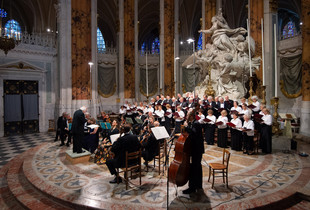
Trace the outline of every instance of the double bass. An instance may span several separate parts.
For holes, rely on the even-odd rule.
[[[176,184],[178,187],[181,186],[185,185],[189,179],[190,168],[190,164],[191,144],[189,137],[188,139],[189,134],[185,131],[184,130],[184,126],[182,126],[181,133],[181,134],[175,143],[175,155],[174,159],[171,163],[169,169],[169,175],[168,173],[169,182]]]

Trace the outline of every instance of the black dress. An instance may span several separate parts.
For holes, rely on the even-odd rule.
[[[243,137],[242,135],[242,131],[240,131],[236,129],[231,129],[231,148],[232,150],[241,151],[242,149],[242,141]]]
[[[261,138],[262,152],[269,154],[272,152],[272,126],[264,124],[262,124],[261,127]]]

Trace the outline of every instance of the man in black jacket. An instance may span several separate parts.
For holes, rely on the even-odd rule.
[[[75,111],[74,115],[73,116],[72,126],[73,144],[73,152],[76,153],[82,153],[82,144],[84,136],[84,125],[87,121],[84,114],[87,110],[88,109],[84,106],[82,106],[79,110]]]
[[[67,114],[68,113],[64,112],[63,111],[62,116],[59,117],[57,121],[57,129],[59,129],[60,138],[61,140],[61,144],[58,146],[62,146],[64,145],[65,137],[66,139],[66,134],[68,134],[68,129],[67,118]]]
[[[114,157],[113,159],[106,160],[106,164],[111,174],[111,175],[115,175],[115,179],[109,182],[113,184],[117,182],[117,174],[116,168],[120,168],[125,167],[126,155],[126,150],[129,153],[138,151],[141,147],[141,145],[139,141],[137,136],[135,135],[130,134],[131,126],[127,123],[124,127],[124,131],[125,135],[119,138],[114,142],[112,146],[111,151]],[[136,164],[136,162],[132,163],[128,163],[131,164]],[[120,183],[121,181],[122,180],[118,180]]]

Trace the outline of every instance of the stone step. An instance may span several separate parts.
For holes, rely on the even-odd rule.
[[[30,151],[28,151],[16,157],[12,160],[9,168],[7,174],[6,178],[9,190],[15,198],[21,205],[23,209],[42,209],[46,210],[59,209],[73,209],[72,207],[59,203],[54,200],[49,196],[44,194],[40,191],[35,188],[26,178],[23,173],[22,166],[23,166],[23,162],[25,158]]]
[[[20,210],[25,209],[18,201],[11,192],[8,186],[7,179],[6,180],[7,173],[11,164],[11,161],[1,168],[0,173],[0,206],[2,210]]]

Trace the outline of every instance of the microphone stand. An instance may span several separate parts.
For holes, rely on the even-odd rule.
[[[175,128],[174,128],[169,138],[170,140],[167,142],[170,143],[169,149],[167,154],[166,155],[165,163],[165,167],[168,167],[167,172],[167,202],[166,200],[167,204],[167,209],[169,209],[169,168],[170,170],[169,163],[169,156],[173,143],[175,138],[174,133],[175,135]]]

